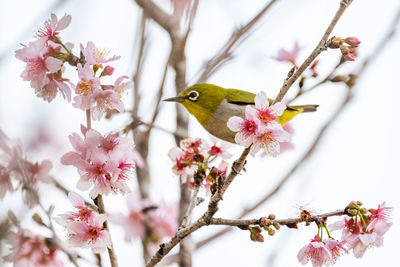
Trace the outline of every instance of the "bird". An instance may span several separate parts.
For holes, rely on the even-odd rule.
[[[230,117],[237,116],[245,119],[245,110],[247,105],[255,105],[255,98],[256,94],[247,91],[236,89],[228,89],[212,84],[204,83],[201,83],[190,86],[184,90],[175,97],[164,99],[163,101],[180,103],[185,107],[188,112],[192,114],[203,127],[207,131],[214,136],[225,141],[235,144],[235,133],[227,127],[227,123]],[[300,113],[305,112],[313,112],[317,110],[318,105],[297,105],[295,106],[287,106],[282,115],[278,117],[278,121],[282,126]],[[268,99],[270,104],[274,103],[272,99]]]

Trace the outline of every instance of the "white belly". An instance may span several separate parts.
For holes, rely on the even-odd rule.
[[[216,111],[211,119],[209,124],[205,127],[208,132],[215,136],[228,142],[235,143],[234,138],[236,133],[231,131],[227,126],[227,122],[231,116],[238,116],[244,118],[245,116],[245,111],[246,105],[242,105],[232,104],[228,103],[225,98],[221,103],[219,107]]]

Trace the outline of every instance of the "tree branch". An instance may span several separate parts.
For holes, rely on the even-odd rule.
[[[332,31],[342,15],[347,8],[352,2],[354,0],[341,0],[340,6],[321,39],[317,46],[297,70],[295,73],[285,80],[279,92],[279,93],[275,99],[274,103],[278,102],[282,100],[289,89],[300,76],[321,52],[327,49],[326,45],[329,37]]]

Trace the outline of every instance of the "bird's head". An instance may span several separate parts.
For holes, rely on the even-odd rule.
[[[204,126],[208,124],[213,115],[218,108],[221,102],[224,98],[226,93],[226,89],[212,84],[196,84],[189,87],[182,91],[178,96],[166,99],[163,101],[177,102],[183,105],[190,113],[194,115],[199,122]]]

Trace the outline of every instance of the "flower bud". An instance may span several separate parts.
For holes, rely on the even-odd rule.
[[[335,36],[331,38],[328,44],[328,47],[332,49],[334,49],[339,48],[339,47],[343,42],[343,40],[339,37],[335,37]]]
[[[204,156],[201,154],[196,154],[193,156],[193,160],[196,162],[203,162],[204,160]]]
[[[352,216],[356,216],[358,213],[358,209],[349,209],[348,208],[347,213]]]
[[[365,208],[362,208],[359,210],[362,215],[363,213],[363,215],[367,213],[369,211]]]
[[[273,225],[276,230],[279,230],[281,226],[279,223],[275,222],[274,221]]]
[[[273,214],[270,214],[268,217],[268,219],[273,220],[277,217]]]
[[[354,37],[346,37],[348,38],[344,39],[345,42],[351,46],[355,48],[358,47],[361,42],[360,42],[358,38]]]
[[[271,228],[269,228],[268,231],[268,235],[272,236],[277,232]]]
[[[103,70],[100,76],[100,77],[104,76],[108,76],[112,75],[115,69],[112,67],[108,65],[103,69]]]

